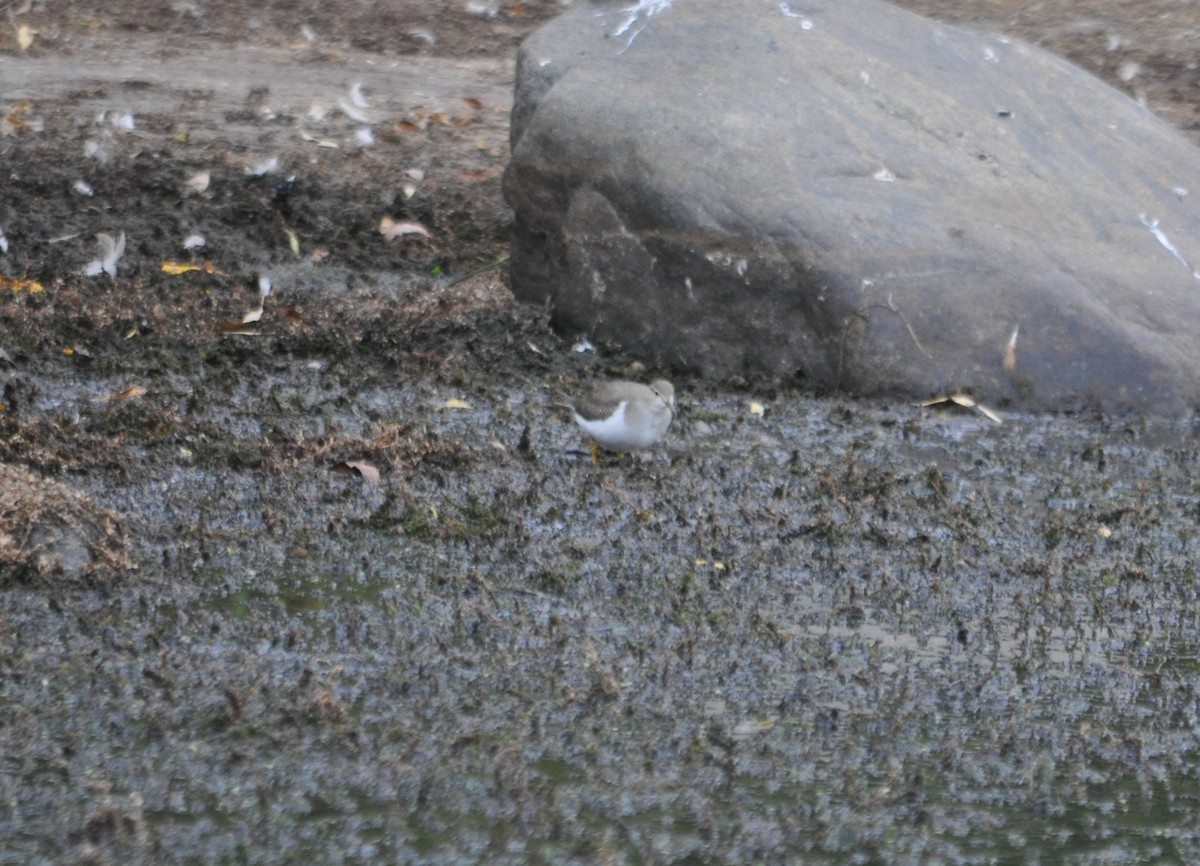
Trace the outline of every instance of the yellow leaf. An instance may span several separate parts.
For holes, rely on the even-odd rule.
[[[450,398],[442,406],[443,409],[453,409],[462,410],[471,408],[470,404],[465,401],[454,398]]]
[[[193,263],[184,263],[173,261],[167,261],[162,264],[161,268],[163,272],[173,275],[177,275],[193,271],[198,271],[202,270],[201,266]]]
[[[765,408],[763,404],[753,400],[749,405],[749,412],[753,415],[760,417],[763,417],[765,413]]]
[[[18,292],[25,290],[31,293],[35,293],[44,291],[43,286],[36,280],[12,278],[0,275],[0,288],[6,287],[10,289],[14,292]]]
[[[289,229],[285,229],[285,233],[288,238],[290,248],[294,255],[298,257],[300,256],[300,250],[299,239],[295,232]]]
[[[27,50],[32,46],[34,39],[35,31],[27,25],[19,25],[17,32],[17,39],[19,48],[23,52]]]

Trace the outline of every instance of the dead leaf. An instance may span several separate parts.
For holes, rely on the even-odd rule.
[[[10,278],[6,276],[0,275],[0,288],[8,288],[14,292],[27,291],[31,293],[36,293],[44,291],[43,286],[35,280],[29,279]]]
[[[256,328],[248,327],[242,322],[221,321],[216,323],[215,329],[220,332],[234,335],[253,336],[257,336],[259,333]]]
[[[347,472],[347,471],[356,473],[365,480],[368,484],[378,484],[381,479],[381,475],[378,469],[374,465],[361,461],[346,461],[333,467],[336,471]]]
[[[200,265],[192,263],[185,263],[174,261],[164,261],[161,266],[162,271],[171,275],[178,275],[194,271],[199,271],[202,269]]]
[[[483,181],[499,175],[503,171],[498,167],[492,166],[484,169],[460,171],[459,176],[461,180],[474,183]]]
[[[219,269],[209,260],[205,260],[200,263],[189,263],[170,260],[162,263],[161,270],[170,275],[179,275],[195,271],[198,272],[203,272],[207,274],[224,276],[226,274]]]
[[[473,97],[464,97],[463,101],[467,103],[473,110],[480,110],[485,106],[481,99]]]
[[[301,139],[307,142],[315,143],[318,147],[330,149],[339,149],[340,145],[335,141],[328,139],[319,138],[303,130],[300,134]]]
[[[20,51],[23,52],[29,49],[32,45],[37,31],[34,30],[27,25],[22,24],[17,29],[17,40]]]
[[[970,408],[975,410],[997,424],[1002,424],[1003,420],[997,413],[982,404],[978,403],[968,395],[960,393],[949,395],[943,395],[918,402],[914,405],[924,408],[949,403],[966,408]]]
[[[132,386],[121,391],[111,395],[106,396],[104,399],[109,402],[130,399],[142,396],[147,393],[147,389],[137,386]]]
[[[417,234],[427,238],[431,237],[430,233],[421,223],[410,221],[398,222],[386,216],[380,220],[379,230],[386,240],[391,240],[407,234]]]

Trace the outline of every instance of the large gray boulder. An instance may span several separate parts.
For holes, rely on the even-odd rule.
[[[520,50],[505,194],[516,215],[511,278],[518,298],[550,303],[559,327],[617,343],[636,354],[711,376],[782,375],[862,394],[930,395],[963,388],[996,405],[1173,412],[1195,406],[1200,388],[1200,151],[1132,100],[1062,60],[1016,40],[956,29],[873,0],[801,3],[772,0],[643,0],[635,5],[584,1],[531,36]]]

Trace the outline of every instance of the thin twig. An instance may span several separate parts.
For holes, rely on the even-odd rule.
[[[506,253],[495,261],[471,271],[464,275],[455,278],[444,284],[443,288],[449,288],[474,277],[480,274],[499,267],[509,261],[511,255]]]

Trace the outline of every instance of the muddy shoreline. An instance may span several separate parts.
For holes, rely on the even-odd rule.
[[[1200,742],[1197,436],[1194,420],[1002,415],[803,393],[761,383],[675,381],[681,411],[665,443],[642,457],[589,460],[575,428],[546,405],[599,376],[652,377],[635,359],[549,331],[546,312],[514,304],[501,265],[509,222],[500,194],[513,47],[555,4],[497,5],[495,15],[408,1],[397,11],[367,4],[337,20],[315,4],[269,5],[248,20],[234,4],[163,8],[139,2],[80,18],[41,4],[15,18],[38,32],[24,53],[11,33],[0,44],[5,117],[2,275],[42,286],[0,289],[0,462],[26,472],[17,485],[77,532],[91,519],[112,560],[65,571],[26,562],[0,568],[0,863],[596,863],[1028,863],[1193,862],[1200,859]],[[1103,3],[1059,2],[1028,10],[994,0],[973,21],[1038,39],[1134,90],[1185,128],[1191,116],[1189,6],[1156,2],[1116,14]],[[115,275],[83,276],[102,232],[127,238]],[[384,215],[427,228],[387,240],[378,229]],[[1140,74],[1121,83],[1121,61],[1141,63]],[[356,82],[369,122],[353,119]]]

